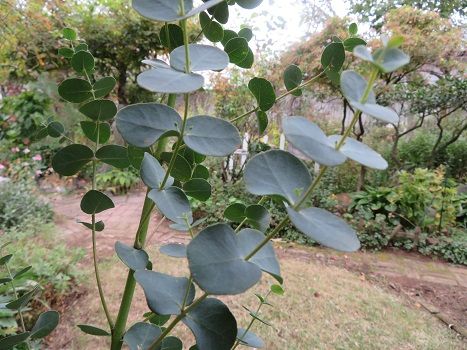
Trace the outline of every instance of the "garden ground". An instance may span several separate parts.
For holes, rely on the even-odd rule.
[[[329,349],[467,349],[467,344],[447,324],[463,333],[467,327],[467,268],[456,266],[415,255],[398,252],[340,254],[326,249],[275,242],[285,280],[286,297],[274,297],[270,302],[278,306],[264,310],[264,318],[274,324],[272,328],[257,324],[253,328],[266,342],[266,349],[286,349],[290,350]],[[86,218],[79,210],[80,195],[49,197],[56,211],[56,222],[68,245],[86,248],[89,256],[81,263],[87,278],[65,299],[55,306],[63,310],[61,324],[48,340],[48,349],[105,349],[107,339],[102,338],[96,343],[95,338],[83,334],[74,326],[81,323],[104,326],[104,317],[99,303],[92,273],[90,232],[75,222]],[[126,196],[114,197],[116,208],[102,214],[99,219],[105,221],[106,229],[98,235],[98,248],[105,289],[112,314],[116,314],[126,274],[125,268],[114,255],[113,244],[118,240],[131,245],[137,225],[145,193],[137,192]],[[148,250],[158,271],[181,275],[186,273],[186,266],[177,263],[171,258],[160,255],[157,248],[161,243],[185,241],[185,236],[170,229],[167,222],[162,222],[155,216],[150,227]],[[242,307],[254,308],[256,304],[254,295],[248,293],[242,296],[225,298],[242,326],[248,322],[248,315]],[[142,291],[138,289],[129,322],[137,322],[147,310]],[[181,325],[177,332],[190,346],[194,341]],[[265,276],[255,292],[265,292],[272,280]]]

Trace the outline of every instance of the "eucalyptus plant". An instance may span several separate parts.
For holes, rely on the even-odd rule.
[[[27,266],[14,271],[10,267],[9,263],[14,254],[9,254],[3,255],[3,251],[11,244],[7,242],[0,247],[0,266],[3,275],[0,279],[0,286],[6,286],[6,300],[0,304],[0,312],[5,315],[19,318],[20,326],[20,333],[8,336],[0,340],[0,349],[10,349],[19,344],[24,343],[26,349],[33,349],[37,343],[51,333],[57,326],[59,322],[59,313],[53,310],[44,311],[40,314],[32,328],[28,330],[25,323],[24,312],[29,310],[28,305],[41,293],[42,289],[39,284],[33,283],[31,286],[21,287],[21,282],[25,275],[31,270],[32,266]]]
[[[322,53],[322,73],[305,81],[301,69],[293,64],[284,70],[285,92],[278,96],[274,85],[262,77],[251,78],[248,87],[258,103],[255,108],[229,121],[211,116],[190,114],[190,94],[206,85],[202,71],[222,71],[230,63],[246,69],[252,67],[255,57],[249,45],[253,32],[246,27],[237,32],[223,28],[229,18],[229,7],[234,6],[250,9],[259,5],[263,0],[210,0],[195,8],[192,0],[132,0],[133,9],[150,20],[164,22],[160,35],[161,42],[169,53],[169,60],[149,59],[141,62],[149,67],[137,77],[138,84],[145,89],[162,95],[163,103],[145,103],[130,105],[120,109],[107,97],[116,84],[112,77],[95,78],[94,57],[72,29],[66,28],[63,33],[69,44],[60,51],[68,59],[78,76],[64,80],[58,87],[59,94],[66,101],[77,104],[84,118],[80,125],[93,147],[73,143],[60,150],[53,159],[53,167],[57,173],[66,176],[74,175],[89,163],[92,167],[92,188],[82,197],[81,210],[90,216],[90,221],[81,223],[91,231],[96,283],[109,328],[103,329],[89,325],[79,325],[82,331],[91,335],[110,337],[112,350],[121,349],[124,342],[130,349],[183,349],[182,341],[170,334],[182,322],[194,335],[197,343],[189,349],[212,350],[227,350],[242,346],[257,347],[265,343],[251,331],[251,324],[244,329],[240,326],[226,304],[215,297],[243,293],[256,285],[265,272],[280,284],[284,281],[271,239],[290,221],[303,233],[324,246],[347,252],[357,251],[360,246],[356,233],[345,221],[326,210],[310,206],[308,200],[328,168],[340,165],[349,159],[374,169],[385,169],[388,163],[368,146],[349,136],[362,113],[386,123],[397,123],[397,113],[376,103],[373,87],[379,75],[389,73],[408,63],[409,57],[398,49],[399,38],[384,39],[382,47],[372,52],[365,46],[366,42],[357,36],[357,24],[350,25],[347,39],[335,37]],[[313,175],[301,160],[287,151],[272,150],[255,155],[246,165],[243,179],[250,194],[262,196],[258,204],[248,206],[238,203],[225,208],[226,221],[198,230],[199,221],[194,221],[188,196],[203,201],[210,197],[209,170],[202,164],[207,157],[224,157],[232,154],[241,144],[241,135],[235,124],[256,114],[260,132],[268,127],[268,111],[278,102],[289,95],[300,96],[303,89],[325,76],[341,87],[343,94],[355,111],[352,121],[343,135],[326,135],[314,122],[299,116],[289,116],[282,119],[283,130],[288,141],[306,157],[320,165],[319,173]],[[106,224],[97,218],[98,214],[115,206],[112,199],[96,188],[96,170],[99,162],[124,169],[130,166],[138,168],[147,190],[133,247],[116,241],[115,252],[129,270],[118,314],[110,315],[97,263],[96,240]],[[188,261],[188,276],[174,276],[157,272],[146,250],[147,227],[154,209],[171,222],[172,229],[185,232],[191,241],[187,244],[167,244],[160,248],[162,254]],[[141,321],[129,326],[127,321],[137,283],[143,289],[149,310]],[[354,71],[342,71],[347,51],[371,65],[368,80]],[[270,229],[270,214],[262,204],[271,198],[285,206],[288,215],[274,229]],[[217,45],[191,44],[188,39],[186,24],[194,15],[199,17],[200,33]],[[128,146],[108,144],[111,120],[115,120],[116,127]],[[66,133],[58,122],[47,126],[50,136],[62,136]],[[177,95],[182,97],[185,105],[181,116],[174,108]],[[260,297],[261,305],[268,303],[266,298]],[[258,313],[250,312],[254,321]]]

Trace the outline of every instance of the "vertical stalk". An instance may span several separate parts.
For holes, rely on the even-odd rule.
[[[122,346],[122,339],[125,329],[134,294],[136,283],[134,276],[134,271],[129,270],[126,282],[125,287],[115,325],[112,331],[111,350],[120,350]],[[141,217],[138,229],[135,236],[134,248],[138,249],[142,249],[145,244],[147,236],[151,213],[154,208],[154,203],[146,195],[143,207]],[[156,157],[160,157],[160,154],[165,150],[167,143],[167,139],[160,139],[155,152]],[[176,98],[176,94],[170,94],[168,98],[167,105],[172,108],[175,106]],[[149,193],[149,187],[147,191]]]

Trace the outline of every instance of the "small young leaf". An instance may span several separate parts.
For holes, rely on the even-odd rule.
[[[99,221],[95,223],[95,230],[98,232],[104,231],[105,225],[103,221]],[[92,225],[91,223],[83,222],[78,222],[80,223],[89,229],[92,230]]]
[[[13,279],[15,280],[20,278],[24,275],[29,271],[31,270],[32,266],[28,266],[18,271],[13,275]]]
[[[13,256],[14,255],[11,254],[4,256],[0,258],[0,266],[2,266],[8,263]]]
[[[69,48],[61,48],[58,50],[58,54],[66,58],[71,58],[74,54],[74,50]]]
[[[93,151],[89,147],[82,145],[78,144],[74,144],[65,147],[56,153],[52,160],[52,165],[54,170],[61,175],[66,176],[70,176],[76,174],[84,166],[91,161],[94,155]]]
[[[95,121],[104,121],[112,119],[117,113],[117,108],[114,102],[110,100],[102,99],[104,100],[94,100],[80,107],[79,111],[86,116],[91,119]]]
[[[52,137],[57,138],[63,135],[65,131],[64,126],[59,122],[55,121],[48,124],[47,129],[48,135]]]
[[[14,348],[15,346],[20,344],[24,342],[29,338],[30,334],[30,332],[26,332],[22,333],[13,335],[0,339],[0,349],[5,350],[9,350]]]
[[[284,72],[284,83],[288,92],[298,87],[302,82],[303,78],[303,74],[301,70],[298,66],[294,65],[289,65]],[[292,93],[295,96],[299,96],[303,95],[301,90],[297,90]]]
[[[65,100],[69,102],[76,103],[81,103],[86,101],[93,97],[91,84],[86,80],[76,78],[72,78],[63,81],[58,87],[58,92],[61,97]]]
[[[348,30],[350,35],[356,35],[358,32],[358,27],[356,23],[351,23]]]
[[[238,36],[241,37],[245,38],[248,42],[252,39],[253,35],[253,33],[251,29],[246,27],[244,28],[243,28],[238,32]]]
[[[210,198],[211,194],[211,186],[206,180],[198,178],[199,179],[192,179],[187,182],[183,184],[183,189],[187,195],[191,197],[204,202],[205,201]]]
[[[111,165],[117,168],[122,169],[126,168],[130,165],[129,161],[127,148],[122,146],[116,145],[105,145],[99,149],[96,153],[96,158],[107,164]]]
[[[54,311],[46,311],[40,315],[33,328],[31,331],[31,339],[41,339],[49,335],[57,326],[59,322],[60,317],[58,312]]]
[[[255,97],[257,101],[259,107],[262,111],[266,111],[270,109],[275,104],[276,98],[275,92],[273,87],[271,83],[267,80],[262,78],[257,78],[255,77],[249,81],[248,87],[249,89]]]
[[[284,290],[283,290],[282,286],[275,284],[270,287],[271,292],[277,295],[282,296],[284,294]]]
[[[94,69],[95,65],[94,57],[89,52],[85,51],[77,51],[73,56],[71,60],[71,64],[74,69],[77,73],[83,74],[86,72],[90,72]]]
[[[107,96],[114,88],[116,84],[116,82],[115,78],[111,77],[105,77],[100,79],[94,83],[93,87],[95,98],[102,98]]]
[[[97,327],[90,325],[77,325],[78,329],[79,327],[81,331],[87,334],[95,336],[110,336],[111,334],[107,331]]]
[[[256,114],[257,119],[258,123],[258,131],[261,136],[264,133],[267,128],[269,121],[266,112],[262,111],[257,111]]]
[[[106,195],[102,192],[94,190],[89,190],[83,197],[81,201],[80,207],[83,212],[90,215],[92,214],[96,214],[115,207],[113,201]]]
[[[71,28],[67,27],[62,30],[63,37],[68,40],[72,41],[77,39],[77,35],[76,31]]]

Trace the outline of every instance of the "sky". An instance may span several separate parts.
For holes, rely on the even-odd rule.
[[[287,1],[281,0],[264,0],[262,4],[256,8],[252,10],[243,9],[238,6],[231,7],[232,11],[227,28],[238,31],[241,25],[245,25],[252,28],[255,36],[252,40],[251,47],[263,44],[271,40],[267,47],[275,52],[284,50],[293,43],[302,40],[308,25],[301,23],[302,5],[296,0]],[[332,0],[332,6],[335,13],[339,16],[344,16],[348,14],[348,8],[344,1]],[[285,24],[283,28],[278,28],[271,30],[270,24],[275,22],[279,23],[283,20]]]

